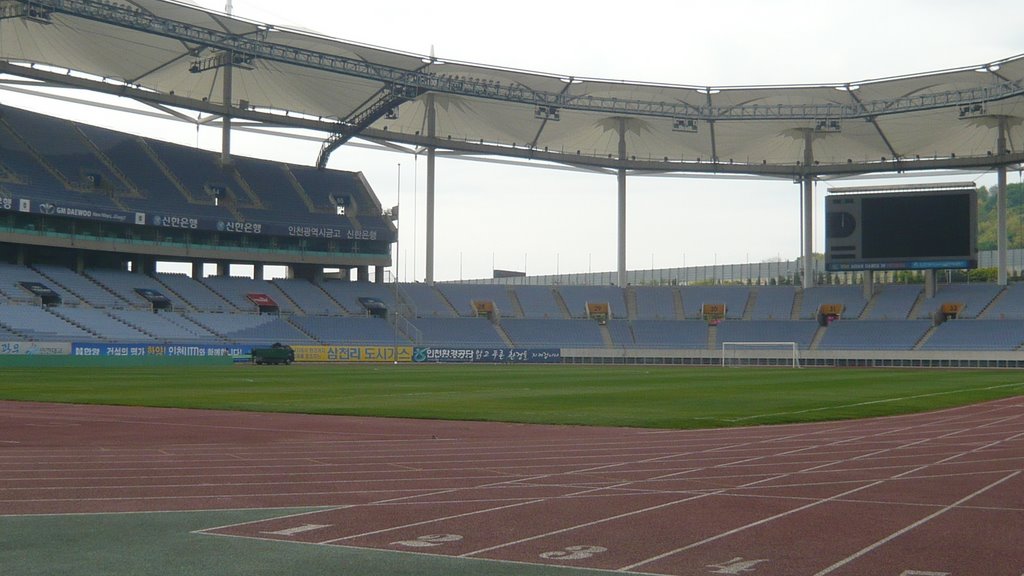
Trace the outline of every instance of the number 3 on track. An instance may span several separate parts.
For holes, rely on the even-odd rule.
[[[578,545],[576,546],[569,546],[559,551],[551,551],[540,554],[541,558],[567,561],[584,559],[589,558],[599,553],[606,552],[607,548],[598,546]]]

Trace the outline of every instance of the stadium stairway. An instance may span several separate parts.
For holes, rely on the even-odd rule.
[[[68,324],[91,335],[95,340],[103,340],[102,336],[83,324],[70,318],[63,314],[55,307],[47,308],[48,312]]]
[[[308,212],[312,213],[317,211],[316,206],[303,187],[291,170],[284,169],[284,172],[288,181],[290,182],[294,190],[305,206]]]
[[[508,288],[509,298],[513,305],[514,309],[512,312],[512,317],[519,318],[524,318],[525,316],[522,305],[516,292],[511,284]],[[507,334],[504,335],[507,339]]]
[[[511,348],[515,347],[515,345],[511,338],[500,322],[497,318],[495,318],[494,325],[496,331],[499,335],[505,344],[507,346]]]
[[[877,302],[877,292],[875,292],[868,300],[861,312],[860,316],[857,318],[871,318],[871,314],[875,307]]]
[[[828,329],[827,327],[823,326],[819,326],[814,335],[808,348],[810,350],[817,350]]]
[[[252,187],[244,178],[237,168],[232,166],[229,170],[229,174],[240,190],[244,193],[248,200],[248,206],[255,209],[263,209],[265,208],[259,195],[255,193]]]
[[[636,319],[638,315],[637,300],[636,289],[632,286],[627,286],[624,291],[624,297],[626,305],[626,315],[627,319]]]
[[[305,336],[312,342],[319,344],[329,344],[323,341],[316,336],[305,329],[297,323],[293,322],[288,318],[284,318],[287,323],[299,332]]]
[[[800,313],[802,309],[804,293],[802,289],[795,292],[790,318],[792,320],[800,320]]]
[[[677,289],[673,289],[673,301],[675,317],[676,320],[686,320],[685,312],[684,303],[683,303],[681,291]]]
[[[78,124],[73,124],[74,130],[78,133],[85,144],[110,173],[117,179],[121,188],[120,192],[129,197],[136,199],[140,199],[144,196],[114,161],[110,159],[82,129]],[[120,201],[116,197],[116,195],[112,195],[112,199],[120,205]]]
[[[912,350],[920,350],[927,342],[938,329],[938,325],[934,325],[929,328],[915,344]]]
[[[557,289],[553,289],[554,298],[559,309],[565,319],[571,319],[574,317],[568,306],[565,301],[561,294]]]
[[[983,318],[988,317],[988,312],[993,309],[997,308],[999,301],[1006,297],[1008,291],[1008,287],[1003,287],[995,296],[994,298],[985,305],[983,309],[978,312],[975,316],[977,318]]]
[[[433,289],[436,293],[438,298],[443,301],[456,317],[460,316],[459,315],[457,307],[453,304],[446,294],[441,290],[440,290],[434,285]]]
[[[32,159],[66,189],[73,189],[75,188],[65,175],[50,164],[45,158],[14,126],[10,124],[6,118],[0,115],[0,126],[6,128],[8,133],[13,137],[24,150],[28,152]]]
[[[750,290],[747,300],[741,319],[744,320],[751,320],[753,316],[754,308],[755,310],[758,297],[758,289]]]
[[[167,165],[145,139],[138,138],[137,142],[143,151],[154,163],[178,192],[182,195],[188,204],[198,204],[176,174]]]
[[[924,291],[922,291],[918,296],[911,309],[907,317],[912,319],[916,318],[920,318],[921,309],[925,304],[929,300],[925,298]]]

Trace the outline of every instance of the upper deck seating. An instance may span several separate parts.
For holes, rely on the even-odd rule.
[[[1024,283],[1016,282],[1007,285],[1002,295],[993,302],[980,316],[980,318],[989,319],[1024,319]]]
[[[679,288],[671,286],[637,286],[633,288],[636,301],[636,319],[649,320],[677,320],[675,299]]]
[[[964,303],[964,308],[959,315],[961,319],[978,317],[1000,292],[1003,288],[995,284],[979,284],[953,284],[939,285],[933,298],[924,300],[918,312],[918,318],[928,318],[933,316],[943,303]]]
[[[566,318],[555,297],[552,287],[548,286],[523,285],[514,287],[514,291],[522,309],[524,318],[533,318],[537,319],[546,318]]]
[[[573,318],[588,318],[587,303],[598,304],[605,303],[609,304],[611,318],[628,318],[624,291],[621,287],[610,286],[567,285],[556,288]]]
[[[320,283],[320,287],[335,301],[342,305],[347,312],[353,315],[364,315],[368,312],[359,299],[364,298],[371,298],[383,302],[389,310],[396,311],[396,286],[365,282],[353,282],[327,279]]]
[[[124,186],[110,171],[101,159],[95,155],[73,123],[60,119],[32,113],[14,108],[5,108],[3,119],[49,166],[60,174],[69,185],[81,192],[90,190],[95,193],[80,194],[81,199],[96,207],[115,208],[114,204],[109,198],[109,194],[123,192]]]
[[[427,284],[411,283],[399,283],[399,292],[414,311],[416,317],[451,317],[456,315],[454,310],[441,293],[433,286]]]
[[[803,291],[802,303],[799,318],[804,319],[815,319],[822,304],[839,304],[843,305],[842,319],[854,319],[859,318],[867,303],[863,296],[863,287],[852,285],[844,286],[821,286],[809,288]]]
[[[726,304],[726,318],[733,319],[739,319],[743,317],[750,295],[750,287],[727,285],[725,286],[686,286],[681,288],[682,299],[686,319],[700,319],[702,315],[702,304]]]
[[[218,156],[208,152],[200,151],[187,147],[156,140],[146,140],[147,144],[157,155],[162,163],[170,170],[191,196],[191,201],[184,205],[194,214],[223,219],[234,220],[233,216],[226,208],[216,205],[215,198],[212,192],[214,188],[222,188],[238,200],[245,199],[245,195],[233,190],[232,175],[218,164]]]
[[[477,315],[472,305],[473,300],[490,301],[494,303],[502,317],[513,317],[517,316],[515,307],[507,286],[494,284],[463,284],[448,283],[436,285],[437,289],[445,296],[447,300],[456,310],[459,316],[470,317]]]
[[[863,319],[876,319],[880,320],[891,319],[908,319],[915,303],[924,289],[921,285],[886,284],[879,287],[873,298],[873,305],[861,315]]]
[[[750,317],[754,320],[789,320],[792,316],[797,289],[793,286],[761,286],[756,289],[756,299]]]

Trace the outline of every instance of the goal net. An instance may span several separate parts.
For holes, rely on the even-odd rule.
[[[723,342],[721,346],[722,358],[722,366],[730,367],[747,366],[772,366],[800,368],[799,347],[796,342]]]

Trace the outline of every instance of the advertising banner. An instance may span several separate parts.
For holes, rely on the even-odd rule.
[[[423,363],[435,362],[446,363],[559,363],[561,359],[561,350],[557,348],[533,349],[503,348],[438,347],[415,347],[413,355],[413,361]]]
[[[161,356],[176,357],[211,357],[232,356],[237,360],[241,359],[248,360],[252,347],[247,345],[240,346],[212,345],[166,345],[148,344],[72,343],[70,354],[76,356],[117,357]]]
[[[297,345],[292,347],[295,353],[295,362],[408,362],[412,360],[413,350],[412,346],[345,346],[341,345],[327,346],[317,346]]]
[[[0,342],[0,355],[70,355],[72,347],[71,343],[61,342]]]

